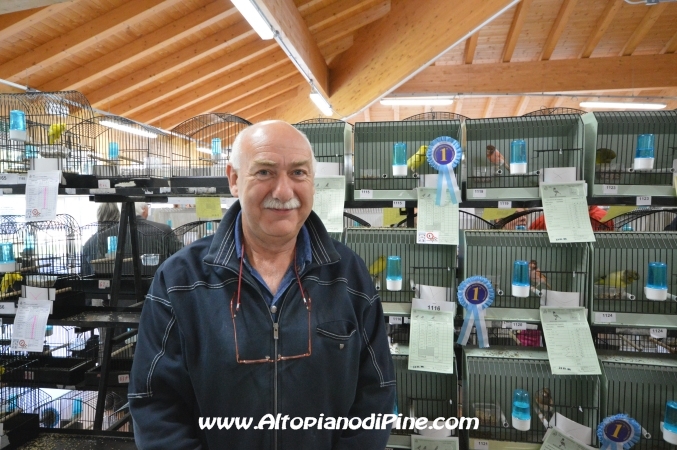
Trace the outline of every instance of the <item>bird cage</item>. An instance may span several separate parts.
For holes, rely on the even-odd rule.
[[[502,321],[495,321],[487,324],[487,333],[490,346],[513,347],[544,347],[544,342],[543,335],[537,324],[525,324],[526,329],[522,330],[517,330],[510,328],[511,324],[500,322]],[[477,338],[476,328],[473,328],[467,344],[475,346],[480,344]]]
[[[98,178],[111,179],[118,181],[140,178],[166,178],[171,176],[172,154],[172,148],[173,140],[171,135],[163,130],[118,116],[108,115],[91,118],[80,122],[69,131],[78,141],[84,144],[84,160],[86,164],[80,173],[94,175]]]
[[[482,276],[490,280],[494,286],[495,298],[490,308],[486,309],[486,319],[494,320],[540,322],[539,306],[588,306],[587,297],[590,249],[586,243],[551,244],[546,232],[496,231],[469,231],[464,231],[465,247],[464,278],[475,276]],[[512,286],[514,261],[527,261],[530,287],[527,298],[514,296],[518,293]]]
[[[9,427],[8,424],[11,419],[23,413],[32,413],[37,406],[43,403],[51,400],[51,396],[31,385],[31,381],[27,381],[25,386],[15,387],[3,386],[0,390],[0,423],[3,423],[6,431]]]
[[[459,418],[457,370],[454,368],[454,374],[447,374],[408,370],[408,356],[402,355],[393,355],[393,360],[396,377],[397,414],[401,414],[405,418],[426,418],[431,422],[438,418]],[[410,435],[415,433],[410,429],[393,429],[392,434],[401,435]],[[458,436],[458,430],[453,430],[453,435]]]
[[[64,91],[60,92],[30,92],[19,94],[27,105],[26,117],[27,125],[26,154],[30,169],[39,170],[60,170],[66,173],[75,174],[87,174],[90,161],[91,148],[88,136],[83,136],[72,129],[83,121],[92,120],[94,116],[92,108],[84,95],[76,91]]]
[[[594,112],[583,117],[586,122],[586,136],[589,132],[591,138],[587,141],[586,152],[586,166],[587,178],[593,196],[661,196],[674,197],[673,176],[677,167],[675,163],[677,146],[677,111],[634,111],[632,112]]]
[[[93,430],[97,398],[97,391],[70,391],[70,392],[56,399],[35,406],[32,412],[38,414],[40,426],[44,428],[53,428],[73,430]]]
[[[341,120],[329,119],[312,119],[297,123],[292,126],[305,134],[310,142],[316,159],[320,164],[317,169],[316,176],[331,175],[346,175],[346,155],[352,156],[353,134],[353,126],[350,124]]]
[[[476,215],[462,209],[459,212],[459,229],[464,230],[484,230],[493,229],[494,225],[490,222]]]
[[[538,110],[521,115],[524,117],[533,116],[552,115],[573,114],[577,114],[581,115],[586,113],[586,111],[578,109],[573,108],[561,107],[554,108],[542,108]]]
[[[102,429],[110,429],[111,431],[128,432],[132,431],[129,421],[120,427],[113,430],[110,427],[117,422],[125,417],[125,415],[129,413],[129,406],[127,396],[123,394],[122,395],[115,392],[108,392],[105,401],[105,408]]]
[[[441,120],[457,120],[464,121],[468,117],[457,114],[448,112],[440,111],[430,111],[432,112],[423,113],[411,116],[407,118],[403,119],[403,121],[418,121]]]
[[[630,231],[646,232],[669,231],[677,231],[677,209],[673,208],[667,208],[663,209],[655,208],[639,208],[636,210],[614,217],[615,230],[623,232]]]
[[[475,440],[489,441],[489,448],[508,448],[495,441],[504,441],[540,444],[548,428],[557,426],[558,414],[591,429],[589,445],[597,446],[595,431],[600,419],[600,377],[591,375],[565,376],[552,374],[546,349],[487,349],[465,348],[464,353],[463,414],[467,417],[479,418],[479,429],[469,429],[470,449]],[[513,418],[513,393],[519,389],[529,393],[530,405],[525,405],[525,416]],[[517,430],[516,425],[527,431]]]
[[[677,353],[677,334],[671,331],[669,335],[666,329],[663,336],[662,329],[654,330],[647,328],[623,328],[593,327],[592,330],[595,348],[599,350],[611,350],[624,352],[647,353]]]
[[[209,220],[207,221],[197,221],[185,224],[178,227],[168,234],[167,239],[175,243],[174,245],[168,246],[172,251],[170,255],[181,249],[175,244],[178,243],[182,246],[186,246],[201,238],[213,235],[216,231],[220,223],[220,220]]]
[[[583,122],[578,114],[548,115],[478,119],[470,119],[466,121],[467,151],[466,159],[467,167],[467,199],[540,199],[539,181],[549,181],[551,170],[553,174],[557,168],[557,179],[583,180]]]
[[[445,301],[454,301],[453,294],[456,288],[456,247],[441,245],[433,246],[416,244],[416,229],[394,228],[349,228],[345,230],[346,245],[358,254],[365,262],[376,288],[379,292],[386,314],[393,308],[399,311],[410,303],[412,298],[418,297],[422,286],[436,286],[448,288]],[[390,256],[399,256],[401,260],[402,283],[399,291],[387,290],[386,262]]]
[[[359,122],[355,124],[354,150],[354,200],[417,200],[417,193],[414,189],[420,186],[437,186],[437,171],[428,164],[426,153],[428,145],[437,138],[446,136],[462,142],[462,123],[460,119],[452,120],[422,120],[394,122]],[[455,176],[459,178],[461,163],[454,170]],[[406,147],[406,155],[398,153]],[[392,159],[396,150],[398,154],[396,160]],[[393,166],[398,173],[393,173]]]
[[[518,211],[511,215],[499,220],[495,224],[495,228],[500,229],[521,231],[528,230],[539,231],[546,230],[546,224],[543,210],[540,208],[527,209],[529,210]],[[593,231],[614,231],[614,221],[613,219],[602,222],[590,216],[590,220]],[[606,215],[606,212],[600,208],[595,206],[589,206],[594,210],[588,214],[595,215]]]
[[[211,113],[194,117],[183,122],[172,129],[173,142],[173,162],[172,177],[196,177],[200,176],[219,177],[226,177],[226,165],[230,157],[233,142],[240,131],[251,125],[249,121],[234,115],[223,113]]]
[[[23,216],[0,216],[0,275],[2,276],[0,284],[0,302],[12,302],[17,300],[20,294],[21,290],[22,273],[26,272],[28,268],[22,268],[21,263],[21,256],[23,249],[23,234],[20,232],[23,226]],[[5,309],[5,305],[0,304],[0,308]]]
[[[677,295],[677,276],[674,271],[677,266],[677,234],[666,232],[647,233],[635,232],[623,233],[595,233],[596,241],[593,245],[590,288],[591,292],[592,323],[617,326],[639,326],[677,329]]]
[[[25,173],[29,168],[28,158],[33,156],[33,147],[26,143],[26,127],[25,118],[28,107],[23,98],[16,94],[0,93],[0,173],[4,174],[13,173]],[[14,116],[12,127],[16,130],[10,130],[10,115]],[[20,111],[20,113],[10,113],[13,111]],[[24,128],[22,130],[15,128]]]
[[[620,356],[616,354],[603,354],[599,356],[602,367],[604,384],[602,400],[602,417],[608,417],[620,413],[624,413],[635,419],[640,426],[641,432],[639,441],[632,449],[645,450],[666,450],[676,448],[663,439],[662,423],[665,419],[666,402],[677,400],[677,363],[673,357],[660,357],[660,355],[640,356]]]

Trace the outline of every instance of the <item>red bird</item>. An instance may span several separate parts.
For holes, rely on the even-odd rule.
[[[547,279],[545,275],[541,273],[540,269],[539,269],[535,260],[531,260],[529,263],[530,275],[530,279],[532,286],[538,286],[545,285],[549,290],[551,287],[547,281]]]
[[[499,168],[504,167],[507,173],[509,171],[509,167],[506,165],[504,156],[498,151],[494,145],[490,144],[486,146],[486,155],[488,160],[492,165],[496,165]]]

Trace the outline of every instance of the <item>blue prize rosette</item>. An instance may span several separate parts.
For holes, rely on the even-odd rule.
[[[625,414],[618,414],[605,418],[600,424],[597,429],[597,435],[601,444],[601,450],[609,449],[610,450],[627,450],[634,446],[640,440],[641,432],[641,427],[636,420]]]
[[[485,319],[485,311],[493,302],[495,297],[495,293],[491,282],[486,278],[479,276],[474,276],[466,279],[459,285],[457,295],[460,305],[466,309],[465,319],[457,342],[461,345],[465,345],[469,338],[473,325],[476,327],[479,347],[484,348],[489,347],[488,334]]]
[[[453,169],[457,167],[461,160],[462,156],[462,149],[460,143],[451,137],[446,136],[442,136],[433,140],[429,145],[427,151],[427,158],[428,162],[433,168],[439,172],[437,187],[436,205],[441,206],[445,188],[445,182],[449,192],[452,203],[460,203],[455,192],[460,192],[456,178]]]

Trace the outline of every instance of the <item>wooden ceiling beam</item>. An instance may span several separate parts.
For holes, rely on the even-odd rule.
[[[463,97],[457,97],[459,98],[455,99],[453,104],[452,105],[452,112],[460,115],[463,107],[464,99]]]
[[[615,16],[624,4],[624,0],[608,0],[607,4],[596,24],[584,47],[579,56],[581,58],[589,58],[612,22]]]
[[[675,33],[672,37],[666,44],[663,48],[660,53],[663,54],[668,53],[668,54],[677,52],[677,33]]]
[[[506,42],[504,46],[501,60],[504,62],[510,62],[511,59],[524,23],[527,12],[533,0],[522,0],[516,7],[511,26],[508,33]]]
[[[496,97],[492,96],[487,99],[482,115],[483,118],[490,118],[493,113],[494,108],[496,103]]]
[[[254,89],[265,87],[293,74],[298,72],[290,61],[285,56],[281,51],[276,55],[277,63],[271,64],[267,61],[271,58],[264,58],[245,65],[227,76],[216,79],[209,83],[203,83],[193,90],[174,97],[150,109],[142,111],[131,116],[135,120],[146,123],[154,123],[166,117],[178,111],[182,112],[191,110],[190,106],[197,104],[196,108],[203,108],[207,111],[214,110],[210,99],[227,95],[234,99],[247,94]]]
[[[184,38],[231,16],[237,11],[229,2],[214,1],[156,30],[141,36],[137,39],[80,67],[37,87],[43,91],[76,90],[127,65],[142,59]]]
[[[111,110],[116,111],[116,114],[129,115],[163,100],[192,88],[202,83],[209,82],[215,78],[225,76],[226,72],[232,71],[245,64],[261,57],[274,50],[279,49],[278,45],[273,41],[254,40],[254,41],[222,56],[184,73],[163,83],[148,89],[145,89],[137,95],[111,106]]]
[[[303,15],[310,31],[314,33],[322,29],[333,25],[338,22],[353,18],[366,9],[370,8],[372,4],[380,0],[342,0],[333,2],[325,7],[310,14]]]
[[[630,57],[618,57],[539,61],[445,66],[429,66],[394,92],[398,94],[429,93],[443,94],[496,93],[566,92],[673,87],[677,86],[677,53],[663,55],[638,55]]]
[[[257,116],[295,99],[298,94],[298,84],[291,89],[283,92],[256,105],[250,106],[243,109],[237,109],[235,114],[246,119],[248,117]],[[300,82],[304,82],[303,78]]]
[[[351,34],[368,25],[384,17],[391,11],[391,0],[381,0],[373,6],[357,16],[346,19],[329,27],[322,29],[314,34],[314,37],[320,46],[326,45],[332,41],[343,38],[346,34]]]
[[[255,33],[245,20],[223,29],[200,41],[171,54],[145,67],[115,81],[92,92],[84,92],[94,107],[105,107],[112,101],[127,93],[152,82],[161,77],[198,61],[216,52],[224,49],[249,38],[254,39]]]
[[[478,42],[479,30],[466,39],[464,53],[464,64],[472,64],[476,50]]]
[[[0,15],[8,14],[16,12],[22,12],[28,10],[49,6],[55,4],[60,4],[65,2],[69,2],[72,0],[3,0],[0,4]]]
[[[548,60],[550,59],[569,20],[569,19],[577,4],[577,0],[564,0],[554,24],[550,31],[540,57],[541,60]]]
[[[371,112],[369,107],[368,107],[363,111],[364,117],[364,121],[366,122],[370,122],[371,120]]]
[[[339,40],[332,41],[327,44],[320,47],[320,50],[329,64],[331,59],[347,50],[353,46],[354,42],[354,38],[352,34],[349,34]]]
[[[29,27],[41,22],[64,10],[72,5],[72,3],[59,3],[44,8],[21,11],[9,14],[4,14],[0,15],[0,42],[24,30]]]
[[[527,106],[529,102],[529,97],[527,96],[521,96],[513,112],[513,116],[520,116],[524,114]]]
[[[17,81],[29,76],[64,58],[64,54],[73,54],[115,34],[131,24],[142,21],[167,7],[180,2],[182,0],[146,0],[127,2],[86,23],[31,50],[12,60],[0,65],[0,78]]]
[[[253,0],[267,20],[278,33],[278,38],[283,44],[299,69],[304,76],[311,79],[315,88],[326,98],[328,98],[329,69],[316,41],[312,35],[306,23],[292,0]]]
[[[658,5],[654,5],[646,8],[648,10],[639,24],[625,44],[619,55],[620,56],[631,56],[635,50],[651,29],[665,9],[667,8],[667,3],[659,3]]]

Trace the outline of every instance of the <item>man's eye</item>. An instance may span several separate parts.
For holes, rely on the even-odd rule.
[[[266,176],[270,174],[270,172],[271,171],[263,169],[265,170],[260,170],[256,173],[259,175]]]
[[[303,170],[295,170],[294,172],[293,170],[293,175],[298,176],[302,176],[306,174],[307,173]]]

